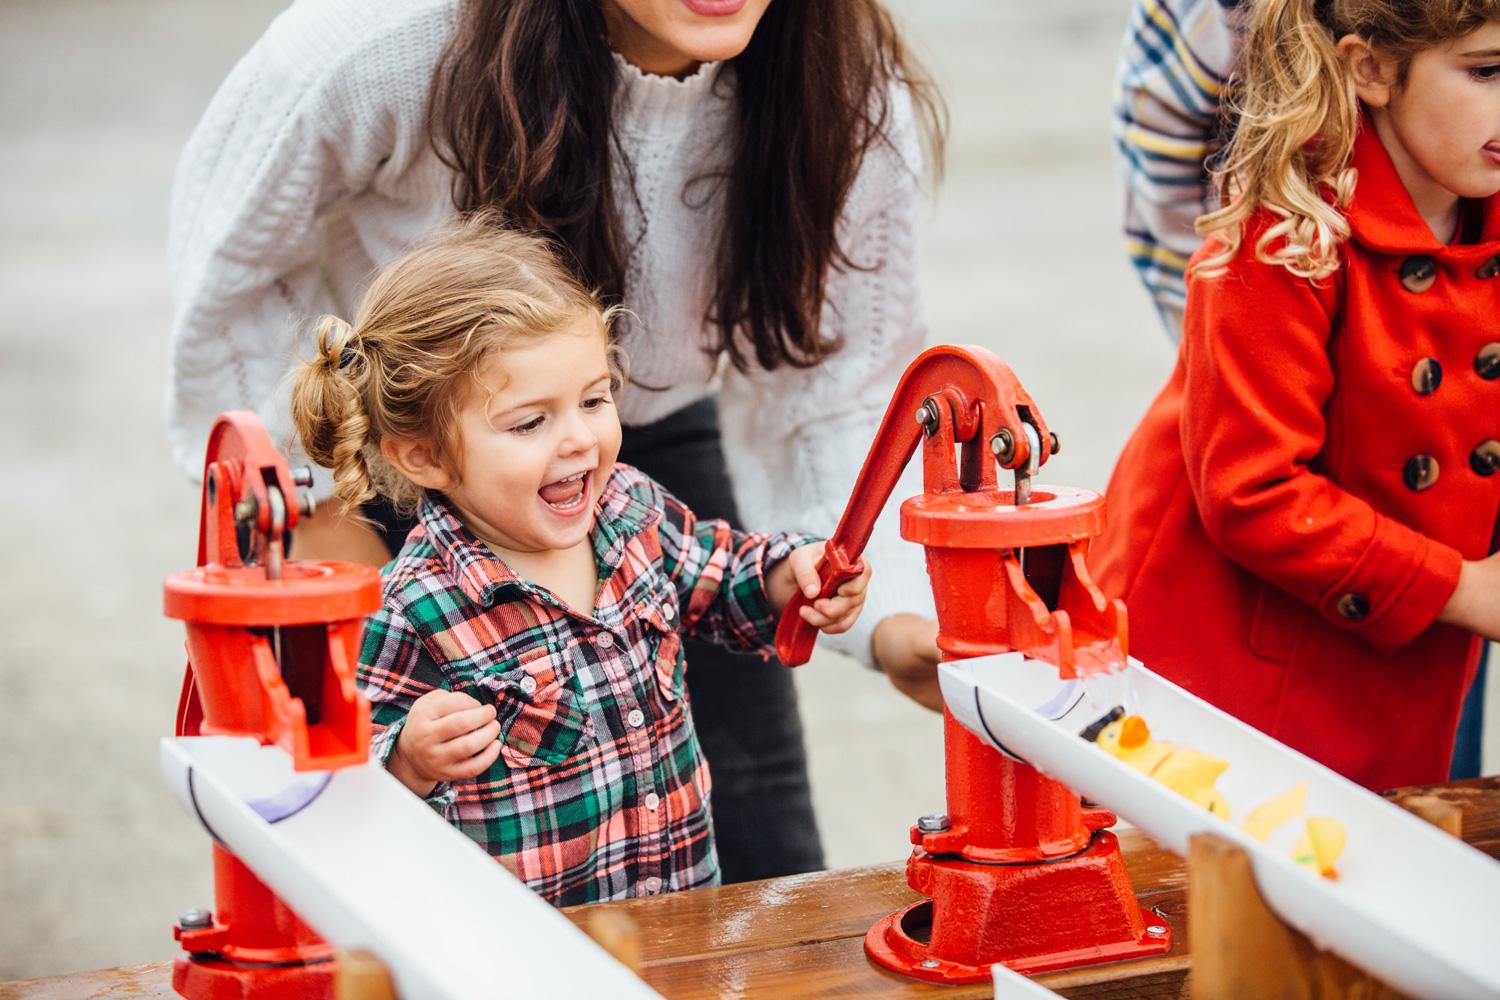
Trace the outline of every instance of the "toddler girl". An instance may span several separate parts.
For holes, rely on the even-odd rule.
[[[375,722],[374,757],[549,901],[564,905],[713,884],[718,876],[709,811],[710,781],[686,702],[681,641],[684,635],[769,654],[778,613],[798,586],[813,596],[822,544],[802,535],[738,533],[722,521],[700,520],[647,476],[615,461],[622,435],[612,396],[621,379],[608,331],[613,316],[559,264],[547,243],[478,218],[391,265],[369,289],[354,327],[326,317],[319,331],[319,354],[299,370],[293,390],[294,419],[308,455],[331,469],[346,515],[378,492],[419,518],[385,576],[385,605],[366,626],[359,673]],[[863,603],[867,572],[803,613],[809,623],[829,633],[848,630]]]
[[[1130,604],[1133,651],[1151,668],[1370,788],[1444,780],[1461,703],[1484,637],[1500,637],[1500,563],[1494,553],[1500,496],[1500,127],[1500,3],[1490,0],[1263,0],[1252,7],[1245,56],[1242,116],[1219,177],[1221,208],[1198,221],[1208,240],[1191,265],[1183,340],[1175,372],[1125,449],[1109,488],[1112,522],[1091,555],[1100,583]]]

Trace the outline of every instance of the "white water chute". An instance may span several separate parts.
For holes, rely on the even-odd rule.
[[[370,951],[388,968],[400,996],[436,1000],[491,1000],[496,996],[647,998],[658,995],[569,921],[378,766],[369,764],[327,772],[296,773],[284,751],[244,737],[163,738],[160,757],[167,782],[187,810],[325,939],[339,949]]]
[[[1164,848],[1185,855],[1192,834],[1213,832],[1247,849],[1261,894],[1281,918],[1316,942],[1412,996],[1473,1000],[1500,995],[1500,863],[1245,724],[1131,661],[1124,674],[1110,680],[1135,698],[1131,710],[1143,716],[1160,737],[1231,762],[1217,783],[1234,811],[1230,822],[1215,816],[1078,736],[1100,707],[1070,693],[1054,667],[1014,653],[944,663],[939,670],[945,703],[961,724],[991,745],[1000,746],[1142,829]],[[1335,816],[1348,830],[1348,847],[1338,863],[1339,880],[1322,879],[1294,865],[1283,842],[1261,843],[1238,826],[1249,810],[1300,783],[1308,785],[1307,814]]]

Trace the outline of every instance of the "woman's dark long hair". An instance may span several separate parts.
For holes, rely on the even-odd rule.
[[[818,329],[828,268],[854,266],[836,239],[836,223],[866,153],[885,136],[893,82],[904,84],[911,94],[933,169],[940,170],[946,115],[936,88],[902,43],[890,16],[877,0],[779,0],[770,4],[745,51],[731,61],[736,81],[738,129],[723,186],[723,222],[715,255],[712,299],[705,319],[718,331],[717,342],[738,369],[812,366],[842,345]],[[431,138],[440,156],[456,173],[454,200],[461,212],[495,206],[516,224],[552,233],[571,249],[579,278],[615,303],[624,299],[627,254],[611,171],[627,169],[612,122],[618,70],[608,44],[601,0],[466,0],[459,28],[437,68],[430,110]]]

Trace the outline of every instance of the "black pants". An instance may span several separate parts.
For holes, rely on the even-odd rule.
[[[687,685],[697,732],[713,778],[712,809],[723,881],[730,883],[819,870],[825,866],[812,806],[802,730],[791,673],[777,661],[690,641],[685,643]],[[692,405],[652,425],[625,428],[620,460],[635,466],[657,480],[700,517],[725,519],[738,526],[738,514],[731,492],[720,439],[716,401],[711,398]],[[364,512],[378,523],[392,552],[398,551],[412,523],[399,521],[386,504],[370,504]]]

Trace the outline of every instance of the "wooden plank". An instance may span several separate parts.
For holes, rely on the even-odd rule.
[[[782,996],[918,997],[938,994],[953,998],[988,995],[988,987],[935,987],[882,971],[863,956],[863,935],[875,920],[919,898],[905,885],[904,863],[891,863],[564,910],[569,919],[586,924],[592,912],[620,912],[637,923],[646,981],[669,998],[715,997],[728,993]],[[1162,851],[1137,830],[1118,831],[1124,857],[1142,904],[1173,928],[1173,951],[1155,958],[1048,974],[1039,981],[1069,997],[1121,1000],[1126,997],[1177,1000],[1184,994],[1188,962],[1187,869],[1181,858]],[[0,1000],[126,1000],[171,1000],[171,962],[0,984]],[[1500,860],[1500,776],[1391,793],[1432,797],[1462,809],[1465,840]]]
[[[106,969],[0,984],[0,1000],[130,1000],[181,1000],[171,986],[172,962],[164,962]]]
[[[633,918],[641,929],[646,967],[656,963],[779,949],[806,943],[846,938],[861,938],[874,921],[921,898],[905,884],[904,865],[892,864],[813,873],[647,898],[566,908],[562,912],[582,927],[594,910],[616,909]]]

